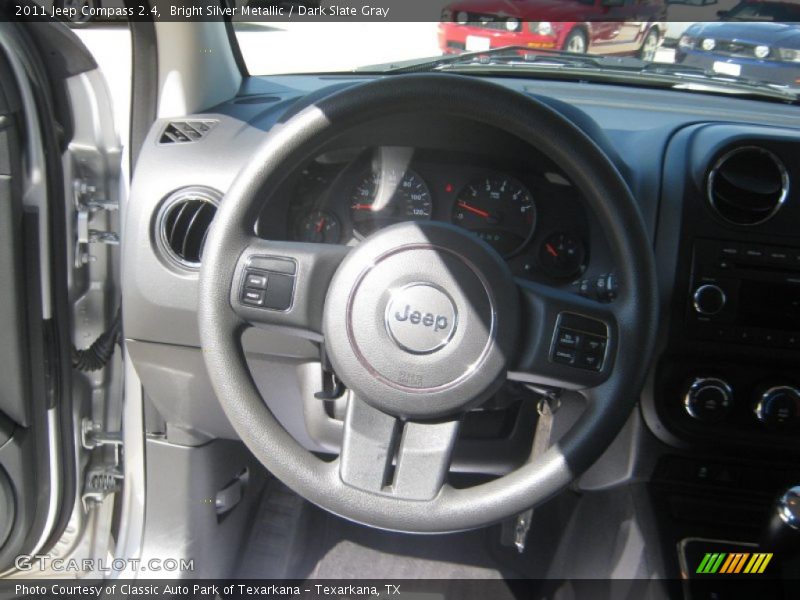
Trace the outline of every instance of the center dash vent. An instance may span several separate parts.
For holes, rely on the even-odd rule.
[[[195,270],[200,266],[203,249],[211,224],[222,196],[217,190],[203,187],[192,187],[178,190],[169,196],[164,202],[157,216],[156,223],[159,245],[168,258],[181,266]]]
[[[707,189],[709,203],[716,213],[726,222],[743,226],[752,226],[764,223],[774,216],[786,201],[789,187],[789,175],[783,163],[775,154],[761,147],[743,146],[731,150],[718,159],[708,176]]]
[[[167,124],[162,133],[159,140],[159,144],[187,143],[201,140],[219,121],[214,120],[188,120],[184,121],[172,121]]]

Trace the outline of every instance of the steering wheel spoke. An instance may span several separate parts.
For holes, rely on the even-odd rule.
[[[551,387],[577,390],[595,387],[608,379],[613,369],[618,337],[617,319],[613,305],[599,303],[565,291],[527,281],[518,280],[522,309],[522,352],[509,367],[509,379]]]
[[[331,278],[349,249],[345,246],[309,243],[268,241],[251,236],[237,263],[230,293],[231,305],[238,316],[250,325],[285,327],[320,335],[323,309],[325,298]]]
[[[460,419],[448,419],[429,422],[400,420],[373,407],[353,393],[349,399],[345,422],[343,442],[339,465],[340,478],[346,485],[373,493],[409,500],[426,501],[435,498],[444,484],[449,468],[453,447],[457,438],[460,423]]]

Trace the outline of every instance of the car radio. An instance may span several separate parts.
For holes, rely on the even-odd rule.
[[[696,240],[694,246],[691,285],[687,310],[687,334],[696,339],[759,345],[780,348],[800,349],[800,249],[787,247],[712,240]]]

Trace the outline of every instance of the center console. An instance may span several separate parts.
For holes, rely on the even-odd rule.
[[[705,573],[697,574],[706,553],[754,553],[776,494],[800,480],[800,264],[800,137],[795,131],[735,124],[698,124],[676,133],[665,156],[656,250],[664,313],[656,366],[640,406],[650,431],[665,445],[649,481],[665,554],[674,556],[678,573],[686,585],[679,593],[688,598],[714,597],[719,591]],[[770,567],[777,578],[782,571],[781,562]]]
[[[790,131],[735,125],[704,125],[683,132],[671,146],[683,146],[665,165],[665,182],[661,224],[664,230],[681,231],[672,248],[663,239],[657,253],[663,265],[671,258],[673,269],[660,267],[669,273],[673,294],[669,300],[669,321],[658,361],[649,420],[654,430],[673,445],[746,455],[800,452],[800,228],[800,143]]]

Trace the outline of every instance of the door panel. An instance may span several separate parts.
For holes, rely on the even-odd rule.
[[[122,453],[106,452],[101,443],[77,443],[75,424],[86,423],[89,431],[118,432],[122,398],[120,372],[106,354],[99,363],[80,360],[84,356],[96,357],[91,343],[110,329],[118,309],[116,232],[121,148],[116,135],[107,87],[89,51],[68,27],[56,22],[17,23],[0,18],[0,282],[0,405],[0,572],[12,567],[19,554],[49,554],[57,544],[60,557],[82,552],[84,535],[93,535],[95,540],[112,539],[100,532],[111,529],[111,510],[93,510],[105,501],[113,505],[115,485],[95,485],[117,466]]]
[[[12,566],[14,557],[38,548],[49,534],[48,525],[58,514],[58,492],[69,493],[75,487],[65,460],[51,461],[51,456],[70,456],[72,445],[62,447],[51,433],[60,429],[53,421],[58,412],[54,405],[64,401],[59,392],[66,381],[58,368],[61,343],[51,332],[57,320],[55,306],[57,279],[42,277],[53,257],[41,249],[58,243],[58,235],[48,236],[46,245],[42,246],[43,232],[52,232],[48,204],[37,204],[36,198],[44,198],[55,205],[62,195],[52,190],[61,190],[60,168],[49,169],[58,154],[52,120],[41,119],[43,93],[48,88],[44,79],[32,85],[28,77],[36,78],[36,57],[30,39],[11,23],[1,22],[0,27],[0,277],[4,283],[0,288],[0,410],[0,571]],[[37,168],[47,175],[38,184],[38,194],[31,192],[27,168]],[[63,482],[57,491],[50,485],[55,476]],[[72,439],[72,428],[59,430],[62,437],[65,432]],[[39,129],[39,122],[48,124],[48,129]],[[43,303],[45,297],[51,305],[46,310]]]
[[[0,65],[0,167],[0,281],[9,283],[0,287],[0,330],[4,333],[3,342],[0,346],[0,412],[16,424],[24,426],[28,424],[27,397],[27,347],[25,333],[25,297],[23,288],[22,225],[23,212],[22,205],[21,180],[22,172],[18,125],[20,99],[8,64],[4,59]]]

